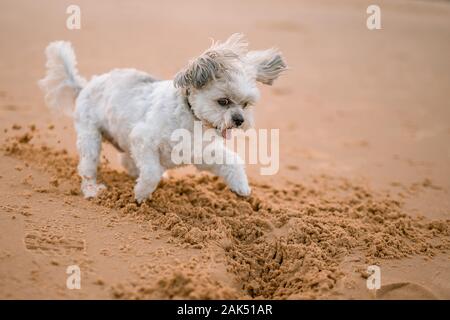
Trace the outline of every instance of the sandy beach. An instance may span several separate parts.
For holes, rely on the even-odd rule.
[[[366,25],[368,1],[225,1],[76,1],[81,10],[81,29],[66,29],[66,9],[72,1],[3,1],[0,5],[0,261],[0,298],[5,299],[450,299],[450,41],[450,1],[380,1],[382,30],[368,30]],[[118,68],[128,67],[142,70],[162,79],[170,79],[190,60],[210,45],[211,38],[222,40],[236,32],[244,33],[254,50],[275,46],[283,52],[290,69],[272,86],[261,86],[261,100],[255,107],[255,128],[280,129],[279,173],[267,177],[260,174],[260,165],[246,166],[253,192],[250,198],[239,198],[226,187],[222,180],[189,167],[175,170],[159,185],[152,200],[138,206],[133,199],[133,181],[120,166],[116,152],[110,144],[104,144],[99,178],[109,187],[97,198],[88,201],[80,194],[75,133],[72,119],[50,113],[36,82],[45,75],[45,46],[54,39],[71,41],[76,51],[80,73],[87,78]],[[81,290],[67,289],[67,266],[78,265],[81,271]],[[381,289],[367,289],[368,266],[380,266]]]

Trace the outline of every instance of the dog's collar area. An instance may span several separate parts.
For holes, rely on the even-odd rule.
[[[188,108],[191,112],[195,119],[195,120],[200,121],[201,121],[196,115],[189,100],[189,97],[190,93],[189,89],[186,89],[185,92],[185,100],[186,104],[188,107]]]
[[[201,124],[205,124],[205,122],[208,126],[208,123],[207,122],[200,119],[195,113],[189,100],[189,97],[190,93],[189,89],[185,89],[184,94],[185,102],[188,108],[193,116],[195,121],[199,121],[203,123]],[[210,127],[214,128],[215,127],[209,124]],[[216,129],[217,131],[217,128]]]

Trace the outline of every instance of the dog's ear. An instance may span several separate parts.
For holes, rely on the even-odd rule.
[[[232,35],[224,42],[213,42],[210,48],[197,58],[189,63],[187,67],[176,75],[174,79],[174,84],[176,87],[185,88],[192,87],[197,89],[201,88],[211,81],[222,76],[226,75],[227,71],[233,68],[231,61],[240,57],[246,54],[247,43],[244,39],[244,35],[236,33]]]
[[[264,84],[272,85],[274,80],[278,78],[281,73],[287,69],[287,65],[284,60],[280,52],[276,49],[272,48],[272,49],[257,51],[251,51],[247,53],[246,58],[247,63],[253,66],[255,70],[255,76],[256,80]]]

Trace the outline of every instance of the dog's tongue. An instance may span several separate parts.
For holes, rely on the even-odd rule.
[[[231,135],[231,129],[223,129],[221,133],[223,138],[226,139],[230,139]]]

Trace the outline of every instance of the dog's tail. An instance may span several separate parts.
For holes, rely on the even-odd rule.
[[[46,76],[38,82],[40,88],[44,91],[46,104],[51,109],[58,112],[62,111],[67,114],[72,114],[73,105],[79,93],[86,84],[86,80],[79,75],[76,65],[77,64],[74,51],[70,42],[62,41],[50,42],[46,49],[46,55],[47,59],[46,68]]]

